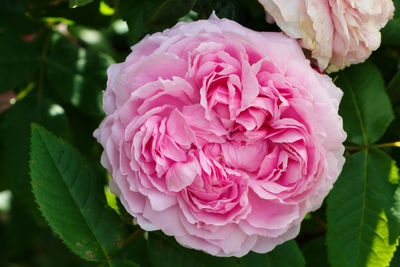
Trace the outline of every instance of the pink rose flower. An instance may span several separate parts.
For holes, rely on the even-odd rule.
[[[278,25],[285,33],[291,37],[300,39],[300,42],[303,47],[312,51],[312,57],[317,59],[320,70],[324,70],[328,66],[327,72],[337,71],[351,64],[356,64],[364,61],[370,56],[371,52],[377,49],[380,45],[381,40],[380,29],[386,25],[387,21],[391,19],[394,13],[394,6],[392,0],[362,0],[358,1],[350,0],[313,0],[309,1],[301,0],[292,0],[288,1],[278,0],[258,0],[264,7],[267,13],[267,21],[272,22],[275,20]]]
[[[111,188],[138,224],[147,231],[158,230],[175,237],[181,245],[219,256],[243,256],[251,250],[262,253],[272,250],[277,245],[295,237],[299,233],[300,224],[306,213],[318,208],[336,180],[344,163],[342,143],[346,136],[342,128],[342,121],[338,114],[338,107],[342,94],[328,76],[320,74],[310,66],[297,42],[280,33],[255,32],[229,20],[213,16],[208,20],[178,24],[171,29],[148,36],[132,48],[132,52],[123,63],[111,65],[108,71],[109,78],[103,101],[106,117],[94,134],[104,148],[102,163],[112,176]]]

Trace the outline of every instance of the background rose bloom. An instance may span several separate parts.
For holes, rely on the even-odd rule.
[[[178,242],[187,247],[198,249],[217,256],[242,256],[251,250],[262,253],[272,250],[277,245],[296,236],[306,213],[318,208],[336,180],[344,163],[342,143],[346,136],[342,128],[342,121],[338,114],[338,107],[342,94],[328,76],[319,74],[311,68],[297,42],[280,33],[260,33],[247,29],[232,21],[213,16],[209,20],[178,24],[171,29],[147,37],[132,48],[132,52],[123,63],[112,65],[108,71],[109,78],[103,101],[106,117],[94,135],[104,148],[102,163],[113,177],[111,184],[112,191],[119,196],[124,206],[142,228],[149,231],[161,229],[165,234],[174,236]]]
[[[316,59],[321,70],[323,70],[329,65],[327,71],[330,72],[339,70],[351,64],[356,64],[362,62],[368,58],[373,50],[376,50],[380,45],[381,40],[380,29],[385,26],[388,20],[392,18],[394,11],[394,6],[392,0],[376,0],[372,1],[366,0],[355,1],[351,0],[314,0],[310,1],[298,0],[285,1],[279,0],[259,0],[266,10],[269,22],[275,21],[282,30],[291,37],[300,39],[302,47],[312,50],[312,57]]]

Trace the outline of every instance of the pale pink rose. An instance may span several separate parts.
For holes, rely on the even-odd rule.
[[[275,20],[278,25],[285,33],[291,37],[300,39],[300,42],[303,47],[312,51],[312,57],[317,60],[321,71],[328,67],[327,72],[337,71],[351,64],[356,64],[364,61],[370,56],[371,52],[375,50],[380,46],[381,38],[380,29],[386,25],[387,21],[391,19],[394,13],[394,6],[392,0],[277,0],[258,0],[264,7],[267,13],[267,21],[272,22]]]
[[[281,33],[255,32],[229,20],[213,16],[208,20],[178,24],[171,29],[148,36],[132,48],[132,52],[123,63],[111,65],[108,71],[109,78],[103,101],[106,117],[94,134],[104,148],[102,163],[112,176],[111,188],[138,224],[147,231],[158,230],[175,237],[181,245],[219,256],[243,256],[251,250],[262,253],[272,250],[277,245],[296,236],[305,214],[318,208],[336,180],[344,163],[342,143],[346,136],[342,128],[342,121],[338,114],[338,107],[342,94],[328,76],[320,74],[311,68],[297,42]]]

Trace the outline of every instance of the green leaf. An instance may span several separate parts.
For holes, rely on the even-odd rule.
[[[102,91],[106,89],[107,75],[106,71],[109,65],[115,62],[105,54],[96,53],[73,44],[64,38],[56,36],[55,43],[51,49],[47,63],[47,78],[56,95],[64,101],[73,105],[82,111],[97,117],[102,116]]]
[[[32,211],[36,211],[29,181],[29,170],[30,130],[30,123],[35,122],[40,123],[58,134],[62,134],[64,138],[69,138],[69,132],[68,121],[63,108],[59,105],[44,97],[40,100],[35,96],[28,95],[23,99],[19,101],[3,114],[1,114],[0,121],[0,179],[7,182],[8,187],[19,200],[30,207]]]
[[[165,1],[161,0],[145,0],[147,1],[139,0],[120,0],[119,12],[122,18],[127,22],[129,29],[129,33],[134,43],[138,42],[144,35],[149,30],[145,27],[147,22],[153,15],[156,11],[159,6]]]
[[[388,266],[396,247],[399,228],[395,228],[396,223],[392,224],[393,217],[391,210],[395,203],[394,195],[397,185],[390,182],[393,162],[389,156],[377,149],[367,149],[348,157],[342,172],[328,198],[327,219],[328,223],[327,242],[329,260],[333,267],[339,266],[344,267],[373,267]]]
[[[171,26],[175,24],[178,20],[180,18],[184,16],[189,13],[189,12],[193,7],[197,0],[167,0],[161,4],[155,12],[153,16],[148,19],[147,25],[152,26]]]
[[[72,8],[76,8],[76,7],[85,5],[93,1],[94,0],[69,0],[69,7]]]
[[[366,63],[355,65],[339,73],[336,83],[344,92],[344,96],[340,105],[339,112],[343,119],[344,130],[348,133],[347,141],[354,144],[363,145],[372,143],[378,140],[383,134],[394,117],[389,98],[386,93],[383,80],[379,71],[372,63],[366,62]]]
[[[42,213],[53,229],[73,252],[87,260],[94,261],[106,260],[121,247],[126,235],[122,222],[114,212],[107,206],[103,190],[104,182],[100,177],[96,177],[86,161],[74,148],[37,125],[33,125],[31,141],[31,162],[30,167],[33,192]]]

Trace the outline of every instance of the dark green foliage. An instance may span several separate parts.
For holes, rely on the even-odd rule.
[[[398,0],[393,0],[394,5],[395,7],[395,11],[394,18],[390,21],[388,23],[384,29],[382,31],[382,43],[386,45],[390,45],[400,47],[400,1]]]
[[[47,60],[47,78],[52,89],[61,100],[76,107],[82,111],[94,116],[98,116],[103,114],[102,109],[102,92],[105,88],[107,79],[105,69],[114,62],[111,57],[100,53],[96,53],[81,47],[58,35],[53,37],[52,46],[49,52],[49,56]]]
[[[312,267],[329,266],[328,262],[328,258],[326,248],[325,241],[326,243],[325,236],[321,235],[323,236],[317,236],[307,242],[301,247],[303,252],[307,267]]]
[[[163,236],[161,233],[149,233],[148,238],[148,250],[150,262],[155,266],[175,267],[176,266],[199,266],[206,267],[210,266],[231,267],[255,267],[259,266],[270,267],[305,267],[305,262],[301,252],[295,241],[292,240],[278,246],[272,251],[266,254],[260,254],[252,252],[241,258],[233,258],[213,257],[200,252],[182,247],[172,238]]]
[[[281,31],[277,26],[266,22],[264,9],[258,0],[0,0],[0,94],[12,90],[17,96],[8,110],[0,113],[0,194],[12,194],[5,208],[4,203],[0,203],[0,266],[32,266],[36,267],[103,266],[125,267],[138,266],[301,267],[361,267],[400,266],[400,250],[398,246],[400,231],[400,188],[399,184],[400,144],[400,0],[393,0],[396,10],[393,18],[382,31],[382,45],[367,62],[349,67],[331,76],[344,93],[340,108],[340,112],[348,137],[346,141],[346,164],[328,199],[319,210],[307,215],[298,237],[279,246],[269,253],[259,254],[251,252],[243,257],[216,257],[180,246],[174,239],[159,232],[146,232],[132,224],[132,218],[120,204],[118,214],[107,205],[103,187],[107,184],[107,173],[99,163],[102,149],[92,135],[104,116],[101,106],[102,91],[106,88],[108,65],[123,61],[130,51],[130,47],[148,34],[164,30],[180,21],[208,19],[214,10],[217,16],[234,20],[242,25],[258,31]],[[31,176],[29,172],[29,160],[31,160]]]
[[[391,102],[394,104],[392,105],[398,106],[400,103],[400,69],[392,78],[388,84],[387,88],[388,94],[390,96]]]
[[[33,201],[29,179],[28,165],[30,146],[30,124],[34,122],[39,123],[49,129],[59,134],[65,138],[69,138],[69,130],[67,118],[62,107],[43,96],[40,100],[32,94],[17,102],[13,108],[5,112],[0,118],[0,164],[1,178],[16,195],[22,201],[28,205],[35,211],[34,207],[36,206]]]
[[[2,7],[0,2],[0,87],[0,93],[13,89],[16,86],[23,84],[25,81],[33,76],[39,68],[40,58],[40,53],[37,47],[37,43],[35,40],[35,30],[37,30],[35,23],[17,12],[6,7]],[[13,24],[13,29],[7,26]]]
[[[145,34],[149,32],[149,29],[147,24],[150,19],[154,15],[156,11],[163,2],[163,0],[151,0],[147,1],[137,0],[120,0],[120,7],[119,11],[121,16],[127,23],[129,27],[129,33],[131,38],[134,43],[138,42]]]
[[[189,12],[193,7],[197,0],[166,0],[160,5],[153,15],[149,19],[147,23],[149,26],[156,27],[166,27],[171,26],[176,23],[177,20],[189,13]]]
[[[69,0],[69,6],[70,8],[74,8],[76,7],[85,5],[93,1],[94,0]]]

